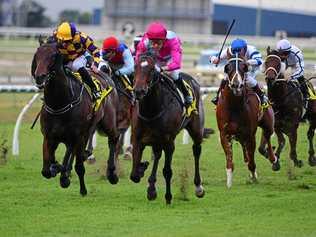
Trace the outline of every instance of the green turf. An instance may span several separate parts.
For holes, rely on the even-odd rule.
[[[96,149],[97,163],[93,165],[86,165],[86,183],[89,194],[84,198],[79,195],[79,185],[77,175],[73,172],[69,189],[60,188],[58,178],[47,180],[40,175],[42,163],[41,146],[42,138],[38,123],[33,131],[28,128],[40,106],[40,102],[36,103],[22,124],[20,138],[20,156],[14,158],[11,154],[11,142],[15,119],[24,104],[31,98],[33,94],[12,94],[2,93],[0,97],[0,145],[6,138],[9,152],[6,160],[0,159],[0,223],[1,237],[12,236],[212,236],[316,236],[316,168],[307,166],[307,143],[305,135],[308,126],[303,124],[299,131],[298,148],[298,156],[306,162],[304,168],[294,168],[295,180],[289,180],[287,174],[291,166],[287,159],[288,147],[282,155],[281,172],[273,172],[268,161],[256,154],[257,170],[260,182],[256,184],[249,183],[247,169],[243,161],[239,145],[233,143],[235,167],[233,186],[229,191],[225,186],[226,180],[224,154],[218,139],[218,131],[202,144],[201,172],[206,193],[205,198],[199,199],[194,196],[193,173],[193,164],[191,145],[181,145],[182,136],[178,137],[172,166],[174,172],[172,186],[173,200],[171,205],[167,206],[164,199],[164,180],[162,174],[163,158],[161,161],[158,176],[158,198],[154,201],[147,201],[146,196],[147,180],[151,166],[142,181],[138,184],[133,183],[128,179],[132,161],[120,160],[121,174],[120,182],[113,186],[103,178],[106,161],[106,139],[98,137],[98,145]],[[216,128],[214,109],[206,99],[206,122],[208,127]],[[58,160],[62,160],[63,148],[61,147],[57,153]],[[148,148],[143,158],[150,161],[150,153]],[[188,191],[180,192],[181,187]]]

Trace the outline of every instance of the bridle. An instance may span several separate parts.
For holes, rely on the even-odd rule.
[[[241,58],[237,57],[230,58],[228,61],[228,64],[232,62],[235,62],[235,72],[231,79],[230,77],[228,80],[228,86],[230,89],[239,91],[244,85],[245,81],[244,83],[243,77],[240,73],[239,67],[239,63],[245,61]],[[237,82],[238,88],[234,87],[234,82]]]
[[[265,76],[267,76],[267,74],[269,71],[273,71],[274,72],[276,76],[275,75],[275,80],[272,82],[273,84],[278,81],[288,81],[284,78],[279,78],[280,75],[282,71],[282,61],[280,57],[276,55],[273,54],[269,55],[268,55],[265,61],[266,64],[267,59],[272,58],[273,58],[277,59],[280,65],[280,67],[278,71],[275,67],[271,66],[267,68],[266,68],[264,72]]]

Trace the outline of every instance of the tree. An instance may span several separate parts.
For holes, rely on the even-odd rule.
[[[91,24],[91,21],[92,17],[91,13],[87,12],[82,12],[84,13],[80,14],[78,22],[80,24]]]
[[[64,10],[59,14],[59,18],[60,22],[66,21],[71,22],[77,23],[79,22],[80,12],[77,10],[76,10],[66,9],[68,10]]]

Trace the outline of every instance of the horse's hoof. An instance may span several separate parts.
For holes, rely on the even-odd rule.
[[[147,168],[148,168],[149,162],[147,161],[143,162],[142,162],[139,164],[138,171],[140,177],[143,177]]]
[[[86,161],[88,165],[89,163],[91,165],[96,163],[96,160],[93,154],[91,154],[87,159]]]
[[[49,170],[51,174],[52,177],[54,177],[59,173],[61,172],[62,168],[62,166],[60,164],[56,163],[55,164],[51,164],[49,168]]]
[[[113,185],[118,183],[119,179],[117,175],[113,174],[111,174],[107,176],[108,181]]]
[[[125,152],[124,157],[123,155],[124,160],[131,160],[132,158],[132,154],[129,152]]]
[[[197,187],[196,187],[195,191],[195,195],[199,198],[200,198],[204,197],[205,193],[204,189],[202,185],[201,185]]]
[[[308,161],[310,166],[316,166],[316,157],[314,156],[310,156]]]
[[[280,163],[278,158],[277,161],[278,162],[273,163],[272,166],[272,170],[275,171],[279,171],[280,169]]]
[[[48,170],[42,170],[41,172],[42,176],[48,179],[50,179],[52,176],[50,171]]]
[[[82,197],[86,196],[87,195],[87,191],[85,187],[84,189],[80,189],[80,193]]]
[[[297,160],[295,161],[294,162],[294,166],[300,168],[303,166],[303,161],[301,160]]]
[[[268,150],[265,148],[263,148],[259,147],[258,150],[260,154],[266,158],[268,158]]]
[[[67,177],[61,177],[60,180],[60,186],[63,188],[68,188],[70,185],[70,179]]]
[[[141,179],[140,176],[136,175],[131,175],[130,178],[134,183],[139,183]]]
[[[148,187],[147,192],[147,199],[150,201],[155,200],[157,197],[157,193],[155,189],[150,189],[152,188]]]
[[[166,203],[167,205],[171,204],[172,196],[173,195],[167,195],[166,193],[165,197]]]

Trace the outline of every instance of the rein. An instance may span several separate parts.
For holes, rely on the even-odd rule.
[[[49,113],[53,115],[58,115],[63,114],[67,112],[77,105],[81,103],[82,99],[83,89],[84,91],[84,87],[85,86],[81,85],[81,90],[79,96],[74,100],[72,102],[61,108],[56,110],[51,108],[51,107],[46,104],[44,100],[44,106],[43,106],[45,110]]]

